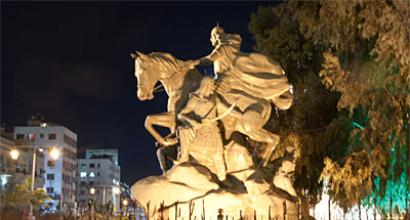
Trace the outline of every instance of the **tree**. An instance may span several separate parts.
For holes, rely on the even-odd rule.
[[[322,180],[328,181],[331,198],[342,207],[348,209],[374,196],[382,200],[386,195],[387,184],[400,183],[404,179],[405,192],[409,192],[410,142],[409,116],[410,112],[410,64],[409,25],[410,3],[404,0],[392,1],[377,0],[373,1],[330,1],[300,2],[289,0],[277,6],[263,7],[251,16],[250,31],[254,34],[258,50],[271,56],[283,65],[290,81],[295,86],[295,104],[289,111],[273,116],[270,125],[271,129],[280,133],[285,141],[291,133],[294,139],[298,139],[298,147],[300,154],[297,161],[296,184],[300,192],[307,192],[310,197],[317,198],[320,193]],[[403,199],[409,193],[405,193],[398,196]]]
[[[31,202],[35,209],[39,208],[45,201],[51,198],[45,193],[43,189],[35,189],[32,193],[30,189],[31,181],[27,178],[24,182],[20,184],[16,184],[2,192],[2,208],[9,207],[17,209],[22,209],[20,208],[28,207]]]

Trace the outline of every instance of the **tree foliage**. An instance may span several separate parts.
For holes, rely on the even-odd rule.
[[[347,209],[372,195],[384,198],[387,184],[405,177],[405,188],[409,189],[409,154],[410,74],[410,3],[404,0],[390,1],[381,0],[367,1],[319,1],[301,2],[289,0],[277,6],[260,7],[257,13],[252,15],[249,27],[256,40],[256,49],[271,56],[282,65],[295,89],[295,104],[289,111],[276,114],[271,119],[270,128],[281,134],[285,141],[290,134],[297,141],[298,155],[296,175],[296,187],[315,198],[320,194],[322,181],[326,180],[329,185],[331,198]]]
[[[33,208],[37,208],[42,205],[45,201],[51,198],[45,193],[43,189],[35,189],[32,193],[30,189],[31,183],[30,179],[26,179],[22,184],[16,184],[2,192],[2,204],[1,202],[2,207],[9,207],[13,208],[20,209],[24,207],[28,207],[30,203],[33,204]]]

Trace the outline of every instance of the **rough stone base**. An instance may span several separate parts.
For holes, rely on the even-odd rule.
[[[282,219],[286,209],[286,219],[297,219],[296,206],[294,202],[279,194],[270,190],[258,194],[247,192],[246,189],[235,187],[221,187],[216,178],[208,169],[202,166],[186,163],[175,166],[163,176],[151,176],[136,182],[131,189],[131,197],[138,202],[140,206],[144,208],[146,214],[149,214],[151,219],[168,219],[203,219],[204,214],[206,219],[217,219],[219,209],[223,209],[224,220],[227,215],[229,219],[239,219],[241,215],[245,219],[253,219],[255,214],[258,219]]]

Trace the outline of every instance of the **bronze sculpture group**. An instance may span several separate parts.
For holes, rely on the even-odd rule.
[[[138,181],[132,188],[133,197],[140,203],[155,200],[165,202],[168,208],[176,202],[182,203],[199,199],[212,201],[215,195],[227,200],[231,196],[246,196],[240,206],[250,209],[259,203],[268,203],[272,206],[277,205],[273,200],[283,198],[275,194],[276,198],[272,200],[271,188],[284,182],[278,176],[275,181],[260,177],[255,177],[261,167],[268,165],[275,148],[280,140],[279,136],[268,131],[264,127],[270,116],[273,104],[277,109],[286,110],[292,105],[292,94],[284,71],[278,63],[260,53],[244,53],[240,51],[241,39],[239,35],[226,33],[223,28],[217,26],[212,29],[210,40],[215,49],[208,55],[196,60],[182,61],[167,53],[154,52],[150,54],[138,52],[130,54],[135,61],[135,72],[138,90],[137,95],[140,100],[153,99],[158,82],[162,85],[168,96],[167,112],[146,116],[145,127],[158,143],[158,158],[164,174],[159,177],[151,177]],[[178,184],[184,184],[187,188],[185,192],[193,195],[169,195],[159,198],[158,186],[172,190],[182,190]],[[215,76],[211,77],[200,73],[195,66],[213,65]],[[154,129],[153,125],[169,128],[171,132],[165,138]],[[252,141],[265,145],[263,152],[256,153],[258,149],[248,149]],[[291,196],[296,196],[290,183],[281,189]],[[170,169],[166,158],[172,158],[174,166]],[[228,205],[224,205],[233,208],[239,205]],[[218,194],[211,190],[221,190]],[[241,192],[240,185],[244,186]]]

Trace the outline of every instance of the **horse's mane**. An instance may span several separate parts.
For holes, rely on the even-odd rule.
[[[165,72],[174,72],[179,70],[183,64],[183,61],[181,61],[176,58],[172,55],[168,53],[158,52],[153,52],[149,54],[149,55],[152,67],[157,68]]]

